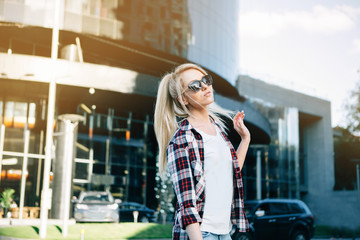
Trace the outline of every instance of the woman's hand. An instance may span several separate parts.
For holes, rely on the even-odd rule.
[[[245,125],[243,120],[245,116],[244,111],[242,111],[237,113],[233,119],[234,128],[238,133],[241,137],[242,139],[236,152],[238,158],[240,170],[241,170],[244,164],[246,155],[250,142],[250,133],[246,126]]]
[[[233,119],[234,128],[240,136],[241,136],[242,140],[250,141],[250,133],[246,126],[245,125],[243,120],[245,116],[245,115],[244,111],[240,111],[242,112],[238,112]]]

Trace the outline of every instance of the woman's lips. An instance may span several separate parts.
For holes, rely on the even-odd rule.
[[[213,95],[212,94],[212,92],[210,91],[206,92],[204,95],[205,97]]]

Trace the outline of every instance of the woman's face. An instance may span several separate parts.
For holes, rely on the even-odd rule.
[[[192,109],[203,108],[210,104],[214,102],[213,91],[212,85],[209,86],[201,82],[201,89],[196,92],[188,88],[188,85],[195,81],[200,80],[201,80],[203,76],[206,76],[204,74],[199,71],[195,69],[189,69],[185,71],[181,74],[181,75],[183,87],[184,89],[183,98],[185,105],[189,108],[190,112]]]

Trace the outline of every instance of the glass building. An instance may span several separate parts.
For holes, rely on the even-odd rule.
[[[245,184],[247,199],[280,198],[300,198],[300,172],[304,174],[304,169],[299,166],[300,161],[299,142],[299,116],[298,109],[281,107],[268,103],[266,104],[253,101],[253,103],[267,118],[271,125],[271,140],[270,144],[262,145],[250,145],[249,154],[243,172],[246,180]]]
[[[314,215],[317,225],[340,226],[355,228],[360,224],[358,216],[360,209],[358,204],[359,200],[355,192],[345,191],[334,191],[335,177],[333,131],[331,125],[331,102],[326,99],[294,90],[295,86],[287,88],[273,84],[245,75],[240,75],[236,83],[239,93],[267,118],[270,124],[271,132],[271,139],[270,144],[260,145],[252,145],[243,171],[247,179],[246,191],[248,199],[261,198],[295,198],[303,200],[309,207]],[[344,218],[349,220],[344,222]]]
[[[81,190],[98,190],[109,189],[115,197],[125,201],[135,201],[159,210],[159,202],[157,198],[156,167],[157,145],[153,129],[153,112],[158,83],[162,76],[176,65],[190,61],[202,66],[214,77],[215,102],[231,110],[245,110],[247,114],[247,123],[252,133],[252,144],[266,144],[270,142],[270,125],[266,118],[241,96],[233,85],[238,75],[238,1],[203,1],[169,0],[158,1],[146,0],[71,0],[60,1],[60,9],[54,9],[55,1],[0,0],[0,119],[4,135],[0,140],[1,170],[1,190],[7,187],[15,188],[17,203],[24,196],[24,206],[38,206],[40,200],[46,130],[46,115],[50,80],[54,78],[56,82],[56,97],[55,118],[64,114],[76,114],[84,116],[85,120],[79,124],[74,172],[73,187],[75,196]],[[52,30],[55,11],[59,11],[60,19],[59,28],[58,59],[54,65],[51,57]],[[240,139],[234,132],[228,133],[236,146]],[[58,132],[58,122],[54,122],[54,130]],[[25,186],[23,194],[20,186]]]

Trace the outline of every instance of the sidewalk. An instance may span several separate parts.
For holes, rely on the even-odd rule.
[[[0,229],[1,227],[18,226],[22,226],[31,225],[40,226],[40,220],[39,218],[35,219],[20,219],[2,218],[4,219],[0,219]],[[63,220],[59,219],[48,219],[47,221],[47,225],[63,225]],[[72,225],[76,223],[75,219],[70,219],[68,223],[70,225]]]
[[[20,226],[32,225],[36,226],[40,226],[40,219],[16,219],[7,218],[3,219],[0,219],[0,229],[5,227]],[[48,219],[47,224],[48,225],[61,225],[63,224],[63,220],[55,219]],[[24,239],[9,237],[4,236],[0,236],[0,240],[33,240],[31,239]],[[69,225],[72,225],[76,223],[75,219],[70,219],[69,221]]]
[[[119,239],[129,239],[126,237],[133,236],[144,237],[146,238],[150,236],[158,237],[164,236],[161,232],[166,231],[168,237],[168,226],[163,227],[159,227],[158,225],[145,226],[141,224],[124,223],[124,225],[118,224],[109,224],[107,227],[102,224],[93,224],[95,225],[88,224],[82,227],[80,223],[78,226],[73,218],[69,222],[69,236],[72,239],[79,239],[80,237],[81,229],[83,229],[84,237],[88,237],[92,239],[109,239],[109,234],[116,233],[120,233],[119,228],[121,229],[121,233],[126,232],[125,234],[114,235],[110,235],[113,240],[115,235]],[[0,219],[0,235],[9,235],[7,236],[0,236],[0,240],[38,240],[39,229],[34,229],[37,233],[34,232],[32,228],[38,228],[40,225],[40,219]],[[51,236],[47,236],[53,239],[63,239],[59,234],[57,230],[61,231],[58,227],[62,228],[63,222],[62,220],[54,219],[48,219],[47,224],[53,230]],[[145,231],[153,227],[154,227],[156,234],[150,233],[136,235],[138,230]],[[22,232],[22,234],[17,230],[16,226],[25,226],[26,231],[30,230],[28,235],[27,232]],[[172,240],[168,238],[162,238],[160,239],[146,239],[146,240]],[[134,235],[132,232],[128,233],[124,230],[128,230],[130,229],[134,229]],[[11,229],[5,230],[6,227],[15,227],[15,229]],[[102,233],[103,226],[104,228],[108,234]],[[145,240],[139,237],[137,240]],[[29,239],[22,239],[25,237],[29,237]],[[57,232],[54,235],[54,229]],[[86,231],[89,234],[91,235],[86,235]]]
[[[26,239],[14,238],[10,237],[0,236],[0,240],[39,240],[37,239]]]
[[[10,237],[0,236],[0,240],[40,240],[38,239],[26,239],[14,238]],[[172,240],[170,239],[162,238],[164,239],[131,239],[134,240]],[[122,240],[126,240],[128,239],[124,239]],[[345,240],[344,238],[343,240]]]

